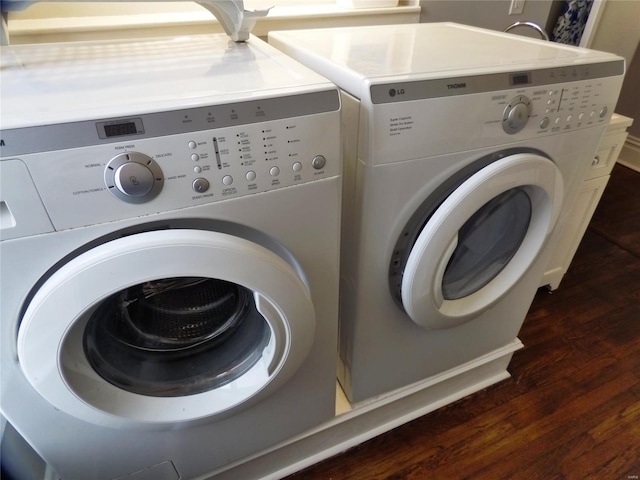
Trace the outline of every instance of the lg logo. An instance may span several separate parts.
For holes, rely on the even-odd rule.
[[[391,88],[388,93],[390,97],[394,97],[397,95],[404,95],[405,93],[405,92],[404,88],[397,89]]]

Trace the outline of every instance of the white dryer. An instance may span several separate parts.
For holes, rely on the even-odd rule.
[[[541,277],[557,228],[565,219],[616,103],[624,71],[624,60],[616,56],[449,23],[273,32],[268,41],[336,83],[342,88],[344,153],[343,240],[341,276],[340,381],[352,403],[406,386],[487,355],[515,341]]]
[[[334,417],[338,300],[340,204],[339,92],[333,84],[255,37],[245,44],[233,43],[227,36],[206,36],[74,44],[28,45],[2,48],[1,254],[1,413],[63,479],[183,479],[207,475]]]

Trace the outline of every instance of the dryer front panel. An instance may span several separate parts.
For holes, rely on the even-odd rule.
[[[472,320],[505,296],[536,260],[557,220],[563,201],[562,175],[552,161],[538,153],[512,153],[505,155],[496,155],[499,159],[485,165],[493,156],[474,164],[478,170],[462,180],[455,180],[446,193],[438,192],[426,201],[404,230],[394,249],[390,269],[390,286],[397,300],[415,323],[426,328],[447,328]]]
[[[34,388],[55,407],[80,419],[98,424],[133,428],[219,417],[267,395],[288,379],[304,361],[313,343],[315,327],[315,312],[305,280],[293,266],[271,250],[246,239],[223,233],[189,229],[144,232],[121,237],[90,249],[65,263],[41,284],[25,310],[18,334],[18,356],[25,375]]]

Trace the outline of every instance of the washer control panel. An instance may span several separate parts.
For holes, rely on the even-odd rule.
[[[335,110],[280,119],[152,137],[129,134],[105,144],[19,155],[14,157],[27,165],[49,217],[57,230],[100,223],[189,207],[287,188],[340,175],[340,110]],[[188,115],[181,120],[188,122]]]

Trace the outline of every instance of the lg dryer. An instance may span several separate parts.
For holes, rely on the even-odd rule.
[[[209,475],[334,416],[338,299],[340,198],[339,93],[334,85],[257,38],[240,45],[221,35],[146,40],[2,47],[1,255],[1,412],[63,479],[182,479]]]
[[[415,383],[492,353],[514,342],[539,283],[558,228],[565,220],[615,106],[625,68],[622,57],[459,25],[427,24],[272,32],[269,42],[341,86],[343,99],[344,189],[340,324],[340,381],[352,403]]]

